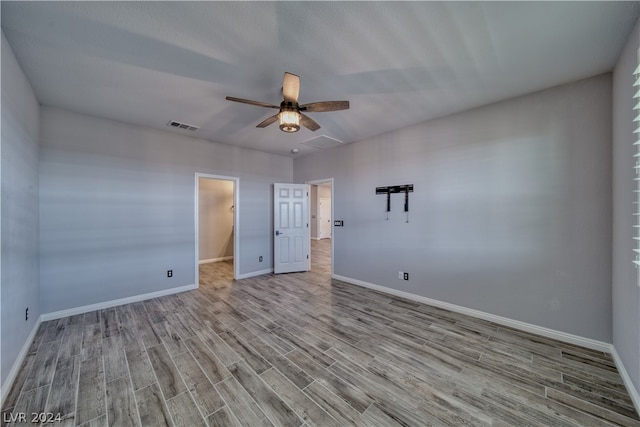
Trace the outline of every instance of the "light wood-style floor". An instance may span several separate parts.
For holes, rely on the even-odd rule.
[[[60,413],[64,422],[50,425],[117,426],[237,426],[398,426],[448,425],[579,426],[613,425],[640,426],[640,420],[609,355],[514,330],[484,321],[330,280],[330,241],[313,241],[312,272],[233,280],[230,262],[201,265],[201,287],[197,290],[43,323],[4,407],[3,418],[20,413]]]

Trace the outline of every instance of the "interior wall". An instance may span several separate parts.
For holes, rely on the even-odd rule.
[[[226,180],[199,178],[199,254],[199,261],[228,259],[234,255],[234,182]]]
[[[318,239],[320,231],[319,232],[320,208],[319,209],[320,202],[320,198],[331,198],[331,187],[324,184],[316,185],[318,184],[313,184],[309,186],[311,187],[310,196],[310,203],[311,229],[310,234],[312,239]]]
[[[1,39],[1,69],[2,81],[1,104],[1,146],[0,150],[1,210],[0,302],[1,310],[1,379],[4,391],[9,373],[40,314],[39,293],[38,220],[38,159],[39,127],[39,104],[3,33]],[[24,314],[29,307],[29,320]]]
[[[331,186],[329,185],[319,185],[318,188],[318,198],[331,198]]]
[[[310,187],[310,215],[311,219],[310,236],[313,240],[318,238],[318,185],[312,184]]]
[[[321,198],[331,199],[331,195],[332,189],[330,183],[329,185],[325,184],[322,184],[318,186],[317,202],[317,209],[318,215],[317,213],[318,229],[320,226],[320,206]],[[325,238],[325,236],[322,237]],[[319,235],[319,230],[318,233]]]
[[[637,224],[637,219],[631,214],[638,209],[632,204],[637,197],[633,192],[636,188],[634,180],[634,168],[636,148],[632,144],[638,139],[638,135],[633,133],[638,124],[633,122],[634,116],[633,108],[638,99],[634,103],[632,86],[634,81],[633,73],[638,64],[638,49],[640,49],[640,20],[624,48],[613,74],[613,278],[612,293],[613,315],[613,343],[639,395],[640,393],[640,289],[638,277],[639,272],[633,265],[635,243],[633,239],[639,233],[632,227]]]
[[[40,194],[41,304],[45,313],[195,284],[195,172],[239,177],[239,219],[236,225],[242,245],[239,262],[241,275],[272,267],[272,183],[292,181],[292,159],[216,143],[169,131],[165,132],[74,113],[51,107],[41,107]],[[166,271],[173,269],[173,277],[168,279]]]
[[[596,340],[611,342],[611,74],[607,74],[407,127],[403,129],[294,160],[294,178],[297,183],[334,176],[334,220],[344,220],[344,227],[334,228],[334,274]],[[393,195],[389,220],[385,220],[386,197],[374,194],[377,186],[415,184],[410,197],[409,223],[403,211],[404,194]],[[409,272],[410,281],[398,279],[398,271]]]

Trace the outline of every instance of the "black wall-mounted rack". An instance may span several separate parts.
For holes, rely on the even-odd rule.
[[[391,194],[398,193],[405,193],[405,197],[404,212],[408,213],[409,209],[409,193],[413,191],[414,187],[413,184],[403,185],[381,187],[376,187],[376,195],[387,194],[387,207],[386,211],[387,213],[387,221],[388,219],[388,214],[391,210]],[[407,217],[407,223],[408,221],[408,215]]]

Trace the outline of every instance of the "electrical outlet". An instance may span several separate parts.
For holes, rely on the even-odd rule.
[[[28,310],[29,312],[29,308],[27,307],[25,311],[25,321],[28,321],[29,315]]]
[[[410,280],[409,279],[409,273],[405,272],[403,274],[403,279],[406,281]]]
[[[167,277],[169,278],[173,277],[173,270],[167,270]]]
[[[263,262],[263,256],[259,256],[259,262]]]
[[[403,273],[404,272],[400,271],[398,273],[398,279],[403,279]]]

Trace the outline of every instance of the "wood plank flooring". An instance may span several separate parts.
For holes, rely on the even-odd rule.
[[[332,280],[330,276],[330,240],[313,241],[312,272],[281,275],[268,275],[233,282],[231,262],[201,265],[201,287],[193,291],[46,322],[39,329],[3,408],[3,425],[17,413],[46,412],[60,414],[63,426],[412,426],[439,425],[588,426],[609,425],[640,426],[640,419],[609,355]]]

